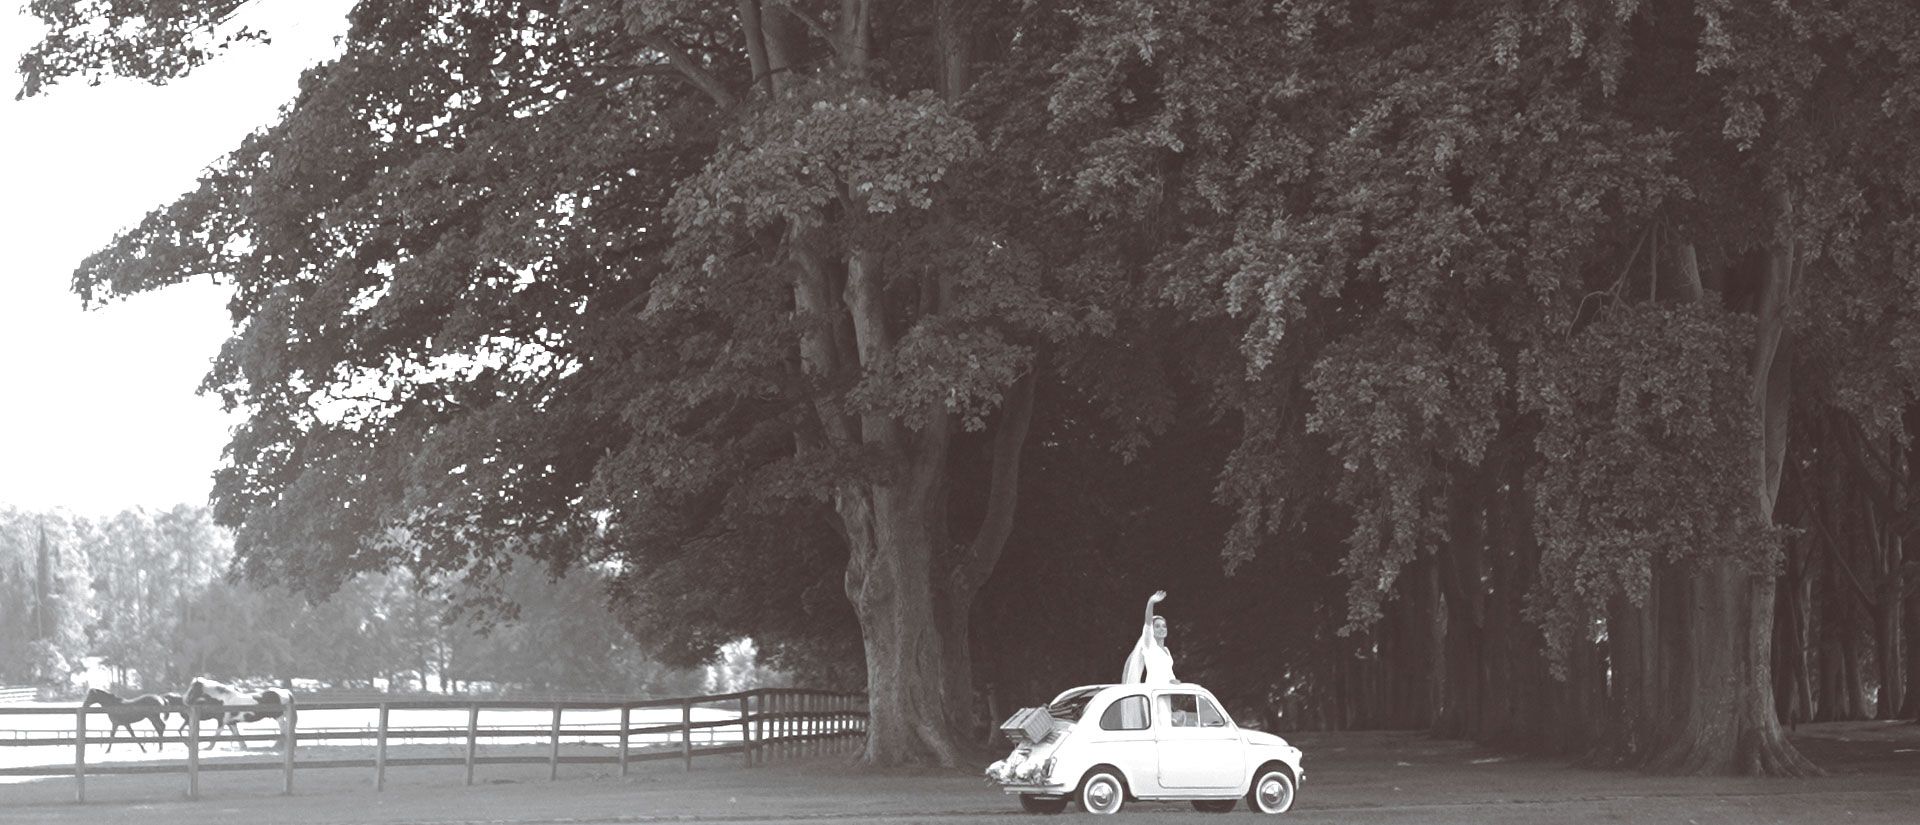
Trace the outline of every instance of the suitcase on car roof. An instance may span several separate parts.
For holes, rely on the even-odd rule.
[[[1000,726],[1000,731],[1016,743],[1040,743],[1053,733],[1054,719],[1044,706],[1018,710]]]

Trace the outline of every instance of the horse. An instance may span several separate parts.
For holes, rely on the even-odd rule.
[[[145,693],[130,700],[124,700],[112,693],[99,689],[90,689],[81,707],[99,705],[106,708],[111,725],[106,751],[110,752],[119,729],[125,728],[144,754],[145,748],[132,726],[143,720],[150,721],[155,730],[157,739],[165,736],[164,701],[160,696]],[[156,747],[164,748],[163,738]]]
[[[163,719],[167,714],[177,714],[180,718],[180,723],[176,730],[184,735],[188,723],[188,719],[183,694],[174,692],[166,692],[158,695],[164,708],[162,715]]]
[[[203,677],[198,677],[191,682],[183,698],[184,705],[220,710],[214,738],[209,740],[205,747],[210,748],[224,726],[244,748],[250,747],[237,731],[237,722],[250,722],[265,719],[279,719],[284,734],[285,726],[284,707],[292,701],[289,692],[278,689],[268,689],[251,693],[236,687]]]

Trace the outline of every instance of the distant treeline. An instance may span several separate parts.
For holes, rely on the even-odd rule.
[[[59,511],[42,513],[0,508],[0,683],[41,685],[62,693],[79,688],[91,658],[110,671],[114,685],[147,690],[183,685],[195,675],[275,682],[300,679],[352,690],[384,685],[392,690],[509,689],[691,695],[717,678],[727,690],[759,680],[749,652],[739,651],[712,669],[666,667],[643,655],[607,612],[603,586],[592,571],[578,568],[555,580],[531,561],[517,565],[483,589],[445,578],[424,579],[402,571],[356,578],[322,601],[230,579],[231,535],[214,525],[206,509],[182,505],[166,511],[130,510],[99,520]]]

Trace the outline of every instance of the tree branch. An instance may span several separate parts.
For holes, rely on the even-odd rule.
[[[843,301],[852,320],[858,364],[863,371],[875,368],[893,345],[885,314],[884,287],[879,254],[871,250],[854,249],[847,256]],[[898,421],[883,413],[862,415],[863,438],[870,443],[881,443],[893,448],[901,446],[901,428]]]
[[[836,344],[835,326],[839,323],[830,285],[830,277],[818,255],[800,248],[793,255],[796,271],[794,287],[795,312],[798,316],[802,372],[818,380],[833,381],[841,375],[849,359]],[[842,411],[817,400],[814,405],[827,440],[840,446],[855,441],[852,423]]]
[[[697,88],[706,93],[720,108],[727,109],[737,105],[737,100],[722,82],[685,51],[659,33],[643,33],[638,36],[641,42],[661,53],[680,74]]]
[[[955,578],[964,588],[960,597],[969,598],[985,583],[1001,556],[1012,529],[1018,498],[1019,464],[1030,427],[1038,368],[1036,364],[1014,383],[1003,406],[993,445],[993,459],[987,509],[979,530],[955,572]]]
[[[773,92],[765,33],[762,25],[759,0],[738,0],[738,8],[744,37],[750,60],[753,83],[769,95]]]
[[[842,57],[847,66],[856,70],[865,71],[870,55],[871,25],[871,0],[841,0],[841,35]]]
[[[1820,543],[1831,561],[1840,567],[1855,594],[1870,612],[1876,612],[1878,608],[1876,601],[1864,587],[1844,558],[1840,555],[1838,539],[1831,531],[1825,521],[1816,510],[1811,499],[1806,496],[1806,486],[1799,472],[1787,472],[1782,475],[1792,479],[1801,492],[1802,510],[1806,520],[1813,526],[1822,539]]]
[[[790,0],[770,0],[773,4],[800,21],[817,36],[828,42],[838,55],[844,56],[841,45],[831,30],[820,20],[795,7]]]

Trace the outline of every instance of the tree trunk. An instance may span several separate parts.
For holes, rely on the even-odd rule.
[[[1568,648],[1564,681],[1549,680],[1547,684],[1550,696],[1544,720],[1546,729],[1543,739],[1549,753],[1589,756],[1599,742],[1598,733],[1605,721],[1605,661],[1602,649],[1586,638],[1573,639]]]
[[[963,741],[969,741],[980,722],[980,709],[976,707],[973,666],[974,659],[970,629],[972,593],[956,592],[957,588],[936,595],[938,630],[947,664],[946,685],[947,705],[945,709],[947,726],[963,735]]]
[[[1633,764],[1645,758],[1658,730],[1655,720],[1659,690],[1657,679],[1660,672],[1659,649],[1660,629],[1657,593],[1649,591],[1640,605],[1634,605],[1625,596],[1617,596],[1609,611],[1607,653],[1610,669],[1607,738],[1595,760],[1603,764]]]
[[[1920,721],[1920,588],[1909,588],[1904,613],[1904,639],[1906,644],[1905,659],[1907,678],[1905,700],[1900,714],[1902,718]]]
[[[1850,677],[1852,671],[1853,651],[1851,640],[1855,631],[1852,618],[1856,609],[1851,594],[1844,591],[1843,574],[1833,554],[1822,554],[1821,597],[1819,615],[1819,689],[1813,721],[1822,722],[1856,719],[1860,706],[1856,700],[1857,680]]]
[[[1770,572],[1754,572],[1738,561],[1718,559],[1700,563],[1687,582],[1689,609],[1685,622],[1686,667],[1677,733],[1649,765],[1658,772],[1766,775],[1811,775],[1819,772],[1784,736],[1775,711],[1771,675],[1771,644],[1776,582]],[[1760,303],[1749,369],[1750,410],[1760,429],[1751,451],[1755,486],[1738,493],[1747,497],[1761,523],[1772,524],[1785,456],[1791,359],[1781,355],[1789,346],[1787,307],[1802,265],[1795,242],[1781,239],[1769,251],[1760,272]],[[1791,217],[1791,201],[1782,193],[1775,195],[1774,207],[1782,218]]]
[[[851,555],[845,585],[862,629],[868,673],[869,716],[865,761],[877,765],[937,763],[946,766],[958,765],[957,732],[949,726],[947,690],[950,665],[943,655],[948,648],[939,631],[932,582],[935,549],[927,528],[924,496],[898,482],[842,492],[838,506],[849,533]]]
[[[1484,567],[1486,538],[1485,520],[1498,467],[1484,466],[1474,473],[1473,480],[1454,495],[1449,520],[1448,540],[1437,559],[1442,599],[1438,607],[1444,614],[1444,659],[1440,682],[1441,701],[1434,728],[1437,735],[1452,738],[1476,738],[1481,735],[1484,718],[1483,694],[1486,651],[1484,626],[1487,601]]]
[[[1798,542],[1789,546],[1785,570],[1777,592],[1775,629],[1773,647],[1774,681],[1776,711],[1782,722],[1791,726],[1811,718],[1811,693],[1807,682],[1805,621],[1806,580],[1805,571],[1806,547]]]
[[[1769,674],[1773,583],[1768,576],[1756,576],[1736,561],[1719,560],[1703,564],[1688,581],[1688,675],[1681,705],[1681,728],[1669,745],[1648,766],[1657,772],[1694,774],[1805,775],[1816,772],[1785,739],[1776,717]]]
[[[1902,639],[1903,622],[1902,617],[1905,599],[1901,581],[1902,550],[1900,537],[1887,538],[1880,554],[1884,560],[1882,578],[1874,617],[1875,644],[1879,688],[1876,704],[1875,718],[1886,721],[1899,718],[1903,703],[1906,671],[1904,660],[1905,646]]]

